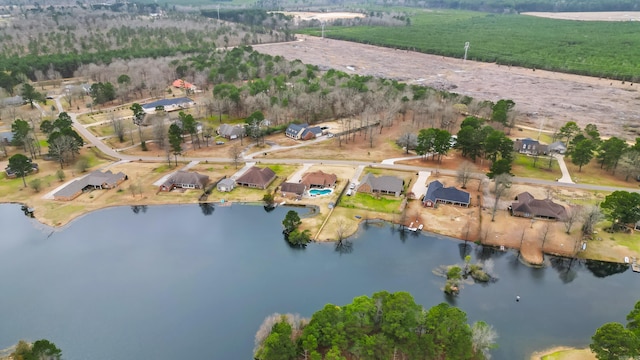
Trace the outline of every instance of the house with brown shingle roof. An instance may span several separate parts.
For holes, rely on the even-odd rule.
[[[302,176],[301,183],[305,185],[309,189],[316,188],[320,188],[335,187],[337,180],[337,175],[325,173],[320,170],[318,171],[306,173]]]
[[[362,192],[376,194],[387,194],[396,196],[400,196],[403,190],[404,182],[402,179],[392,176],[384,176],[376,177],[371,173],[367,173],[358,188],[358,192]]]
[[[524,192],[516,196],[515,201],[510,207],[511,215],[529,218],[537,218],[553,220],[563,220],[567,217],[566,209],[562,205],[555,203],[550,199],[538,200],[534,198],[529,192]]]
[[[209,176],[197,173],[197,172],[182,171],[178,171],[172,175],[160,186],[159,191],[170,191],[177,188],[188,189],[204,189],[209,182]]]
[[[293,183],[285,182],[280,185],[280,190],[283,197],[289,198],[300,199],[304,193],[307,187],[304,183]]]
[[[274,171],[267,167],[261,168],[254,166],[250,168],[242,175],[235,181],[238,186],[243,186],[247,187],[254,188],[266,189],[269,185],[276,177],[276,175]]]

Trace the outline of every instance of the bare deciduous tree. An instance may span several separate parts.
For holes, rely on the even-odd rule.
[[[492,217],[491,222],[495,221],[495,216],[498,205],[500,200],[502,196],[506,195],[506,194],[511,186],[512,180],[512,176],[506,173],[504,173],[496,176],[494,180],[495,182],[494,190],[493,191],[495,198],[494,204],[492,210]]]
[[[164,116],[154,116],[152,121],[153,125],[153,132],[155,141],[162,150],[166,143],[168,132],[166,121]]]
[[[118,138],[119,142],[124,142],[125,130],[125,128],[122,119],[116,119],[114,115],[111,115],[111,119],[112,125],[114,129],[114,133]]]
[[[348,227],[344,219],[339,219],[334,222],[334,226],[338,242],[342,242],[345,238],[347,234],[348,228]]]
[[[545,224],[542,228],[541,235],[542,239],[542,243],[541,248],[542,252],[544,252],[544,248],[546,241],[547,241],[550,229],[550,224],[549,222],[545,222]]]
[[[466,186],[469,180],[473,178],[474,174],[477,170],[477,167],[472,163],[468,161],[464,161],[458,168],[457,173],[457,181],[461,184],[461,188],[466,189]]]
[[[239,144],[235,143],[229,150],[229,155],[236,169],[238,168],[238,166],[242,159],[242,150]]]
[[[566,216],[563,220],[564,226],[565,226],[566,234],[570,234],[572,228],[575,223],[580,217],[580,213],[579,209],[575,206],[569,206],[566,210]]]
[[[582,219],[583,223],[582,228],[582,235],[590,237],[593,233],[595,225],[599,222],[604,219],[604,215],[603,215],[599,206],[589,206],[583,210],[582,215]]]

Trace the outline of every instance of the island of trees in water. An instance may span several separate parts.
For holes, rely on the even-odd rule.
[[[367,359],[490,359],[490,350],[496,346],[497,334],[491,325],[480,321],[470,325],[464,312],[445,303],[426,309],[416,303],[411,295],[406,292],[391,293],[383,291],[370,296],[360,296],[353,299],[352,303],[342,306],[328,304],[308,319],[289,314],[274,314],[266,318],[256,334],[254,356],[258,360],[281,360],[310,359],[314,360]]]

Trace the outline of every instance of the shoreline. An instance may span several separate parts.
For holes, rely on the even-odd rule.
[[[549,348],[532,353],[529,360],[542,360],[546,356],[558,355],[562,354],[562,360],[597,360],[596,356],[590,351],[589,347],[581,348],[572,347],[568,346],[555,346],[550,348]],[[557,357],[553,357],[554,359]]]
[[[169,202],[159,203],[114,204],[105,205],[98,208],[85,210],[78,215],[71,218],[61,225],[52,225],[48,224],[35,214],[30,220],[45,228],[46,231],[51,231],[51,233],[64,230],[75,222],[88,215],[94,212],[112,208],[130,206],[166,206],[171,205],[175,206],[196,205],[203,203],[211,203],[215,205],[221,202],[187,202],[173,203]],[[559,352],[566,352],[575,353],[578,355],[568,355],[567,360],[580,360],[585,352],[591,353],[588,348],[578,348],[566,346],[556,346],[554,347],[545,349],[531,353],[530,360],[540,360],[544,356],[550,355]],[[399,225],[399,223],[386,219],[380,218],[363,218],[358,222],[358,226],[352,233],[346,234],[345,239],[351,238],[357,235],[362,227],[365,221],[379,222],[383,222],[395,225]],[[311,204],[286,204],[281,206],[286,206],[299,208],[304,207],[310,211],[309,217],[320,215],[319,206]],[[263,204],[258,201],[240,201],[236,202],[232,202],[225,206],[237,205],[246,206],[260,206]],[[440,233],[431,229],[423,229],[427,232],[441,236],[445,236],[458,241],[467,241],[448,234]],[[540,264],[531,263],[521,256],[521,260],[525,265],[533,267],[544,267],[544,262]],[[25,203],[14,201],[0,201],[0,204],[25,205]],[[313,240],[313,242],[320,243],[329,243],[338,241],[325,239],[326,240]],[[487,244],[482,245],[495,248],[499,248],[495,245]],[[563,256],[558,254],[550,254],[548,255]]]

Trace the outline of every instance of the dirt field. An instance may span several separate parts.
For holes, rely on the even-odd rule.
[[[305,36],[300,36],[300,41],[294,42],[253,46],[260,52],[282,56],[291,60],[299,59],[304,63],[334,68],[347,72],[395,79],[414,84],[422,84],[439,89],[446,90],[484,100],[513,99],[520,114],[517,122],[537,127],[542,123],[547,127],[562,125],[568,121],[575,121],[582,126],[595,122],[603,135],[623,135],[633,140],[639,130],[640,116],[635,105],[640,96],[637,92],[638,85],[603,79],[469,61],[379,47],[342,41]],[[351,71],[347,66],[356,69]]]
[[[351,19],[356,18],[365,17],[365,15],[360,13],[342,12],[330,12],[326,13],[320,12],[283,12],[283,14],[288,15],[294,16],[297,21],[306,21],[315,20],[326,21],[330,21],[338,19]]]
[[[523,15],[527,15],[547,18],[583,21],[640,21],[640,12],[619,12],[614,11],[610,12],[532,12],[520,13]]]

